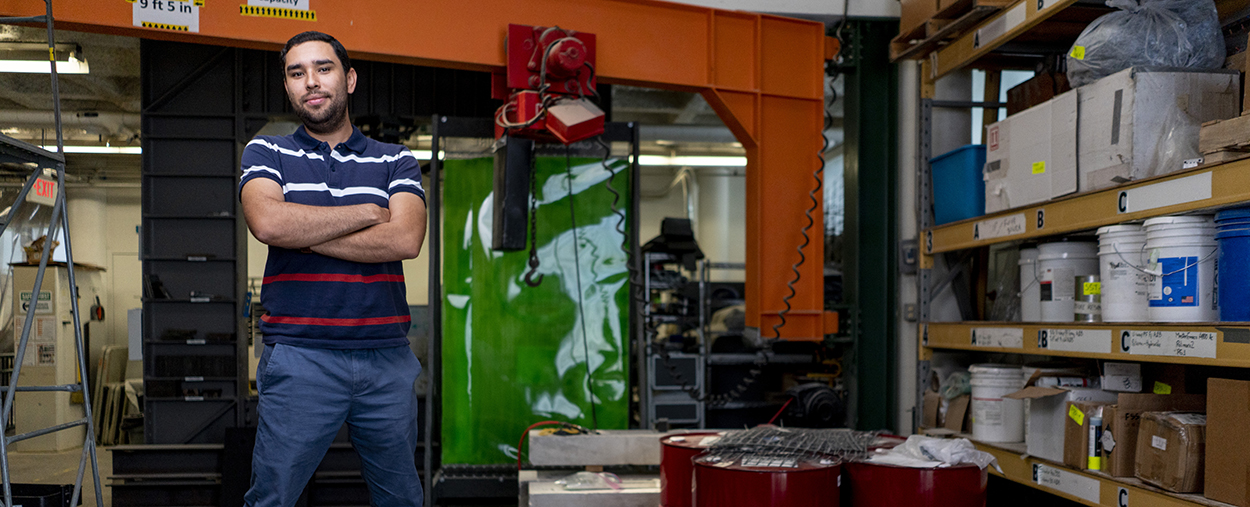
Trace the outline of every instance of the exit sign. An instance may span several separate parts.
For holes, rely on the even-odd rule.
[[[51,206],[55,204],[57,196],[57,182],[37,177],[27,196],[27,201],[38,204]]]

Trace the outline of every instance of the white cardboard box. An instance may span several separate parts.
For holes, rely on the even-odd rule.
[[[990,213],[1042,202],[1078,191],[1077,164],[1077,93],[1071,91],[989,126],[987,130],[987,152],[984,176],[986,183],[986,212]]]
[[[1067,410],[1067,401],[1085,401],[1115,403],[1118,398],[1118,394],[1095,388],[1056,388],[1031,386],[1005,397],[1026,400],[1026,447],[1029,455],[1060,463],[1064,461],[1064,447],[1065,429],[1064,418],[1068,417]]]
[[[1079,152],[1080,188],[1082,192],[1111,187],[1125,182],[1173,172],[1182,167],[1158,167],[1164,162],[1158,152],[1179,119],[1189,126],[1173,132],[1197,148],[1199,127],[1204,122],[1236,117],[1240,112],[1240,87],[1238,71],[1232,70],[1194,70],[1151,67],[1134,67],[1111,75],[1076,90],[1079,96]]]

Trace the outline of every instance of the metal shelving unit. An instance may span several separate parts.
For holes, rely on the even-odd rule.
[[[935,80],[964,67],[1003,68],[1003,63],[1020,56],[995,52],[1013,46],[1018,38],[1035,39],[1053,29],[1052,45],[1071,44],[1082,25],[1101,11],[1081,0],[1022,0],[1003,9],[931,54],[922,64],[917,160],[920,245],[917,312],[920,340],[917,389],[927,386],[930,361],[937,352],[979,352],[1242,368],[1250,368],[1250,322],[1176,323],[931,322],[931,308],[934,256],[1028,239],[1090,231],[1102,226],[1171,214],[1213,210],[1250,201],[1250,160],[1212,164],[1098,191],[1094,191],[939,226],[933,225],[930,174],[932,115],[934,108],[1002,107],[997,103],[934,101]],[[1028,456],[1023,445],[977,443],[978,447],[997,456],[1004,472],[993,474],[1090,506],[1167,506],[1224,505],[1197,495],[1173,494],[1128,478],[1113,478],[1102,473],[1079,470]],[[923,396],[917,395],[916,427],[919,423]]]
[[[695,353],[675,352],[664,354],[656,348],[663,342],[667,342],[669,336],[660,335],[658,340],[645,343],[647,354],[645,385],[644,424],[653,429],[662,419],[673,425],[703,427],[705,423],[705,402],[690,395],[690,391],[700,398],[706,396],[707,346],[703,328],[704,316],[702,296],[698,301],[688,301],[680,294],[682,289],[693,282],[683,274],[678,257],[663,253],[643,252],[643,293],[648,302],[642,310],[644,325],[653,329],[664,324],[677,326],[680,335],[688,328],[694,328],[698,345]],[[676,370],[681,377],[675,378],[669,371]],[[662,307],[667,311],[657,312],[657,307]],[[661,273],[665,274],[663,278],[655,277]],[[647,334],[644,330],[642,334],[645,340]]]

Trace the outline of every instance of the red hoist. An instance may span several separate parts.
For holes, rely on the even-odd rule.
[[[605,115],[596,104],[598,97],[595,79],[595,35],[554,27],[531,26],[510,24],[506,43],[507,67],[506,75],[495,75],[492,81],[494,98],[506,101],[495,114],[496,138],[506,135],[544,142],[560,142],[567,145],[599,135],[604,131]]]

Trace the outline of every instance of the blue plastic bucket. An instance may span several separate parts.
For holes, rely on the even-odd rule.
[[[982,171],[986,157],[986,145],[968,145],[930,159],[934,209],[935,224],[939,225],[984,215],[985,207],[985,185]]]
[[[1219,246],[1217,283],[1220,317],[1221,321],[1232,321],[1239,322],[1250,321],[1250,224],[1218,224],[1215,236]]]

